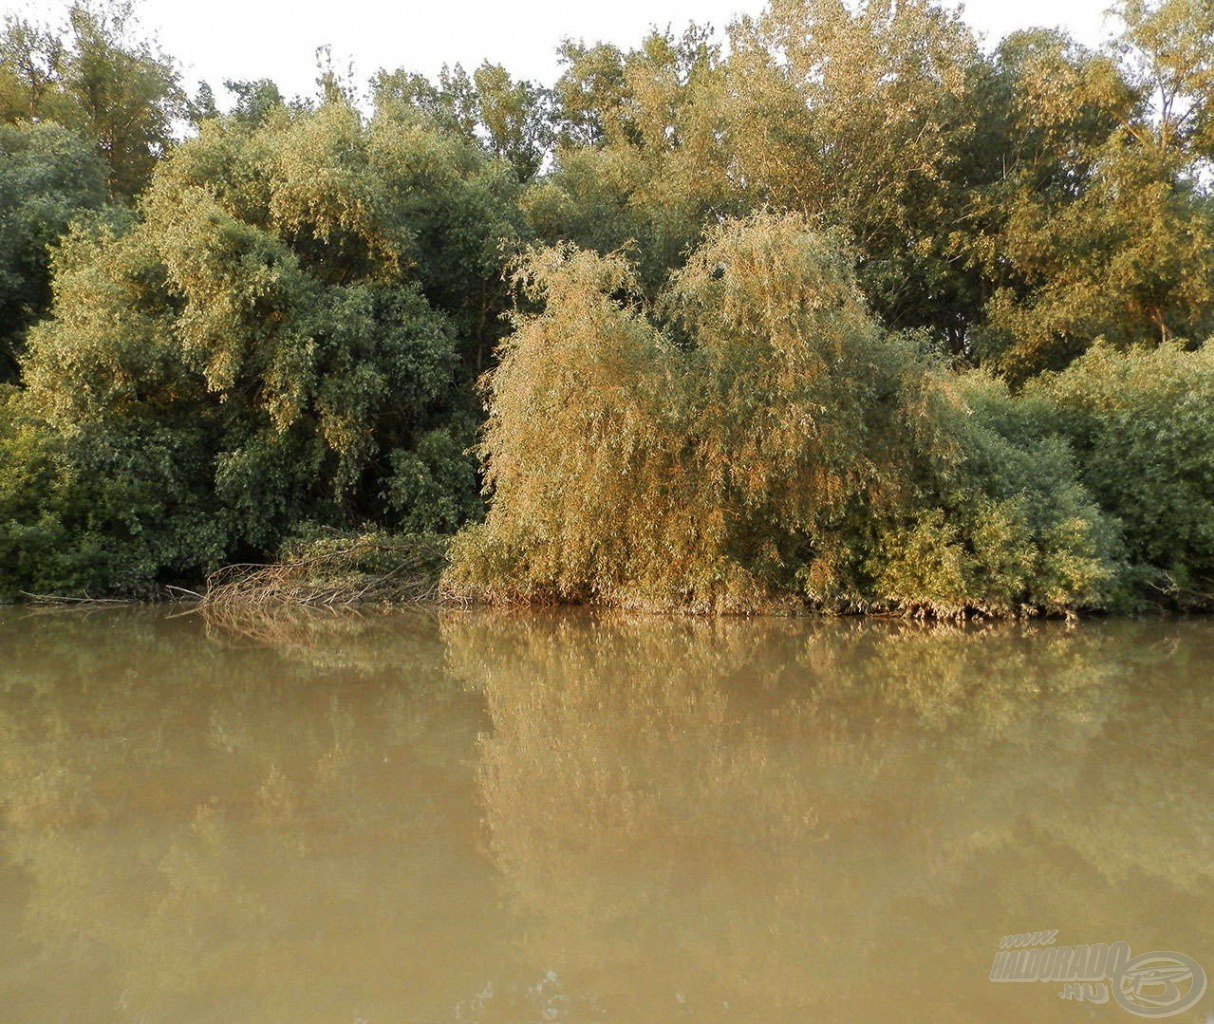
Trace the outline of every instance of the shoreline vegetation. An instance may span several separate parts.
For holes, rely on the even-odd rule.
[[[0,602],[195,597],[213,615],[434,603],[573,604],[699,614],[871,614],[950,620],[1214,609],[1214,342],[1214,153],[1214,16],[1205,0],[1120,0],[1121,36],[1104,50],[1085,49],[1057,30],[1027,29],[986,48],[955,12],[929,0],[780,0],[727,30],[653,31],[633,49],[566,39],[555,85],[517,80],[499,65],[445,68],[437,78],[383,69],[364,87],[319,57],[316,96],[285,98],[270,80],[225,82],[226,110],[209,85],[188,93],[174,61],[146,39],[130,3],[85,0],[60,28],[9,16],[0,32]]]

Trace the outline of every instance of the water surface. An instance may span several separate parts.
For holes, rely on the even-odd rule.
[[[993,983],[987,978],[1002,935],[1058,928],[1058,943],[1128,942],[1134,952],[1181,951],[1214,972],[1214,622],[1153,620],[936,630],[882,622],[726,621],[477,612],[261,623],[251,636],[157,609],[34,614],[0,609],[0,1020],[37,1024],[53,1021],[260,1024],[631,1022],[1134,1022],[1126,1008],[1060,999],[1059,983]],[[1171,1020],[1214,1020],[1214,993]]]

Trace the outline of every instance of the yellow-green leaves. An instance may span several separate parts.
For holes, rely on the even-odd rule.
[[[621,255],[602,257],[568,246],[532,252],[522,269],[525,287],[542,312],[521,314],[486,387],[490,417],[481,447],[491,499],[487,520],[457,537],[445,586],[454,594],[495,601],[591,601],[634,606],[744,612],[794,607],[799,601],[830,608],[918,607],[943,615],[1101,604],[1110,579],[1108,530],[1075,478],[1065,447],[1032,437],[1003,407],[1012,401],[1004,391],[975,408],[915,341],[882,331],[859,296],[851,263],[835,239],[815,232],[798,216],[763,215],[714,227],[654,308],[637,299],[637,283]],[[977,408],[995,407],[1010,424],[974,422]]]
[[[431,234],[437,217],[457,225],[466,211],[451,208],[454,189],[483,166],[460,150],[457,158],[430,132],[365,126],[353,110],[328,107],[314,113],[279,111],[255,126],[240,120],[213,123],[166,161],[140,205],[141,220],[125,233],[79,229],[58,250],[53,314],[34,331],[23,367],[27,388],[18,401],[23,416],[42,427],[66,496],[47,499],[48,508],[76,506],[83,466],[110,465],[114,476],[101,522],[64,525],[69,546],[78,529],[100,544],[117,532],[151,529],[173,536],[171,564],[201,572],[225,551],[265,550],[306,520],[343,526],[371,519],[434,522],[407,500],[432,500],[436,486],[408,489],[390,483],[436,415],[451,403],[460,352],[451,319],[430,303],[406,256],[417,234]],[[488,226],[453,245],[444,238],[428,241],[435,253],[473,247],[475,259],[447,270],[474,282],[485,277]],[[455,459],[420,461],[462,490],[449,504],[464,509],[475,494]],[[121,586],[145,585],[162,570],[154,553],[121,571]],[[192,555],[177,509],[193,523],[204,508],[214,521]],[[189,454],[171,475],[164,468],[174,450]],[[125,493],[138,496],[128,517],[116,512]],[[427,168],[411,181],[391,172],[402,167]],[[149,460],[139,457],[141,439],[148,439]]]
[[[55,121],[82,134],[107,163],[109,188],[116,199],[131,200],[141,192],[173,139],[173,121],[185,114],[185,101],[174,62],[138,32],[131,0],[78,0],[68,7],[66,28],[61,32],[9,15],[0,34],[0,120]]]

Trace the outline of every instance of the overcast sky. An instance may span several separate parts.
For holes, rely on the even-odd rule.
[[[625,46],[634,45],[651,25],[681,27],[692,20],[722,28],[739,13],[758,13],[763,0],[546,0],[509,3],[480,0],[325,0],[144,0],[139,8],[142,24],[158,37],[164,50],[179,61],[190,89],[197,80],[208,80],[218,89],[224,79],[273,78],[287,94],[312,93],[315,76],[315,49],[323,44],[331,45],[337,67],[344,69],[351,60],[360,84],[381,67],[402,67],[432,75],[445,62],[475,67],[485,59],[504,64],[513,75],[551,83],[558,73],[553,49],[563,37],[611,41]],[[968,21],[993,41],[1013,30],[1036,25],[1064,27],[1083,43],[1096,44],[1108,35],[1103,13],[1112,0],[972,0],[964,9]],[[66,5],[58,0],[0,0],[0,12],[58,21]]]

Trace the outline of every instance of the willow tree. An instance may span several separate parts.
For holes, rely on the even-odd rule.
[[[900,607],[951,615],[973,610],[1008,613],[1030,606],[1058,609],[1104,601],[1113,572],[1111,532],[1075,477],[1065,447],[1027,432],[1000,405],[1001,392],[972,405],[916,339],[882,330],[859,293],[851,258],[832,236],[814,232],[797,216],[763,215],[714,227],[653,308],[642,301],[636,276],[619,255],[600,256],[569,246],[531,251],[519,277],[541,312],[521,313],[485,386],[490,414],[481,449],[491,497],[487,519],[456,538],[446,584],[451,593],[493,601],[567,601],[738,611],[811,604],[838,609]]]

